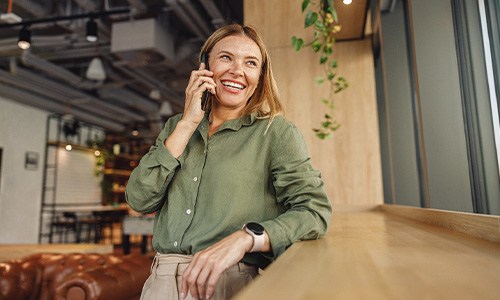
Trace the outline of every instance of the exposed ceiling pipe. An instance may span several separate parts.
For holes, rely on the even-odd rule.
[[[52,77],[65,81],[76,87],[80,87],[86,89],[91,89],[96,87],[96,84],[97,83],[85,80],[64,68],[54,64],[46,60],[40,58],[26,51],[25,50],[21,56],[21,60],[23,64],[39,70],[44,72]]]
[[[24,91],[11,87],[8,85],[0,83],[0,94],[5,97],[27,105],[36,107],[46,111],[62,114],[67,113],[67,107],[63,105],[45,99]],[[125,126],[119,123],[110,121],[106,119],[84,112],[78,109],[72,108],[71,113],[78,119],[87,123],[93,124],[108,130],[117,132],[121,132],[125,130]]]
[[[157,112],[159,109],[159,104],[153,102],[130,91],[122,88],[103,88],[98,91],[99,97],[106,99],[112,99],[114,100],[135,108],[138,110],[149,113],[153,112]]]
[[[50,15],[50,12],[44,6],[29,0],[15,0],[15,4],[19,6],[24,10],[31,14],[31,15],[38,16]]]
[[[162,83],[145,72],[143,72],[134,68],[131,68],[121,63],[116,63],[112,65],[118,69],[122,72],[142,83],[150,89],[158,89],[162,94],[167,95],[172,104],[173,105],[178,108],[183,108],[183,101],[181,105],[179,100],[181,97],[164,85],[166,83]]]
[[[38,56],[42,57],[47,60],[54,60],[52,59],[65,60],[63,59],[85,58],[96,57],[96,47],[85,47],[87,48],[63,49],[57,51],[49,50],[46,52],[37,52]],[[105,45],[103,46],[99,46],[99,55],[104,56],[109,55],[110,51],[110,45]],[[17,43],[17,38],[15,42]],[[14,46],[18,48],[17,45]],[[0,50],[1,52],[1,47]]]
[[[144,121],[145,117],[140,114],[131,111],[121,107],[111,104],[87,94],[66,86],[54,81],[42,77],[38,75],[25,70],[21,68],[17,68],[16,72],[16,76],[20,76],[22,78],[27,78],[39,83],[44,86],[51,87],[56,89],[70,98],[77,99],[83,99],[88,100],[88,105],[94,105],[115,114],[124,116],[139,121]]]
[[[98,117],[106,118],[118,122],[131,121],[123,116],[111,113],[107,113],[103,109],[96,106],[88,105],[89,104],[81,99],[75,100],[69,99],[66,95],[57,93],[48,89],[44,86],[36,83],[27,79],[22,79],[12,75],[4,71],[0,70],[0,81],[16,87],[20,90],[31,92],[35,96],[39,95],[45,97],[45,99],[58,103],[67,107],[78,107],[88,112],[92,112]]]
[[[226,23],[220,11],[215,4],[213,0],[200,0],[201,3],[206,10],[208,12],[212,19],[212,24],[217,28],[221,27]]]
[[[177,0],[188,14],[192,17],[191,18],[198,26],[202,31],[204,33],[205,37],[208,37],[211,33],[210,27],[195,8],[193,6],[191,2],[191,0]]]
[[[191,18],[184,10],[179,4],[177,0],[165,0],[168,5],[172,8],[174,12],[183,22],[189,29],[199,37],[203,39],[204,39],[209,35],[207,35],[201,30],[196,26],[194,24]]]
[[[140,0],[127,0],[129,4],[133,7],[133,10],[131,11],[135,10],[135,13],[138,14],[142,14],[147,11],[147,6]]]

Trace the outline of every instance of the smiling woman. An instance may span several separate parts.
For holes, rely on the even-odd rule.
[[[166,299],[180,299],[189,295],[194,298],[229,299],[256,276],[259,268],[265,268],[297,240],[316,239],[325,234],[331,215],[331,206],[324,191],[319,172],[313,169],[301,134],[292,123],[279,116],[282,110],[267,51],[259,36],[251,26],[229,25],[219,29],[208,38],[200,53],[200,60],[208,53],[209,71],[202,62],[198,70],[192,71],[186,92],[184,113],[170,118],[151,149],[131,175],[126,190],[127,201],[134,210],[146,213],[156,212],[153,245],[157,253],[151,276],[145,283],[141,299]],[[201,110],[202,96],[207,89],[211,95],[206,111]]]

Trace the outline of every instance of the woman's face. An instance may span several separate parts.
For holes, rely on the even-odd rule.
[[[213,78],[216,84],[216,99],[212,106],[217,109],[222,107],[240,111],[246,104],[248,100],[253,94],[259,82],[262,60],[262,56],[258,45],[250,38],[243,36],[228,36],[219,41],[212,49],[209,56],[209,68],[214,73]]]

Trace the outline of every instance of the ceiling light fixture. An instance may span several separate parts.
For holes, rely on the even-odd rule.
[[[102,60],[98,57],[96,57],[92,59],[86,72],[86,76],[88,79],[101,81],[105,79],[106,78],[106,74],[103,65]]]
[[[343,0],[343,3],[346,5],[348,5],[352,3],[352,0]]]
[[[29,49],[31,45],[31,30],[27,27],[29,26],[23,26],[19,33],[19,37],[18,44],[19,48],[23,49],[24,50]]]
[[[118,9],[106,11],[72,15],[51,17],[43,18],[36,18],[23,20],[15,23],[16,19],[8,19],[6,23],[0,23],[0,29],[5,28],[19,27],[22,26],[20,33],[20,38],[18,44],[19,47],[23,49],[28,49],[30,46],[31,33],[28,27],[34,24],[48,23],[52,23],[60,21],[68,20],[72,20],[86,18],[90,18],[89,23],[88,21],[86,25],[94,23],[93,19],[104,16],[119,14],[130,14],[131,10],[127,8],[122,9]],[[97,42],[97,28],[96,28],[94,37]],[[0,19],[4,20],[3,13]],[[89,41],[93,39],[91,37]],[[87,34],[88,37],[88,31]]]
[[[132,130],[131,132],[132,136],[137,136],[139,135],[139,131],[136,125]]]
[[[86,26],[86,40],[90,42],[96,42],[98,39],[98,31],[97,24],[93,18],[91,18],[87,21]]]

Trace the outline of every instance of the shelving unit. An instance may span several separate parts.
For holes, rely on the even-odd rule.
[[[116,204],[125,202],[125,188],[129,177],[133,170],[138,164],[143,155],[149,150],[150,144],[148,141],[140,137],[132,137],[128,138],[120,137],[108,136],[106,140],[105,147],[109,153],[105,163],[103,183],[103,204]]]
[[[79,205],[93,205],[100,204],[100,199],[93,201],[73,203],[58,199],[58,182],[60,178],[60,149],[71,145],[71,151],[81,151],[94,153],[95,149],[83,145],[84,141],[92,141],[95,135],[100,135],[104,136],[104,132],[92,125],[81,122],[77,120],[56,114],[48,115],[46,130],[46,143],[44,158],[43,183],[42,190],[42,198],[40,210],[39,225],[39,233],[38,242],[43,243],[47,242],[52,244],[54,235],[54,225],[59,219],[58,209],[65,207]]]

